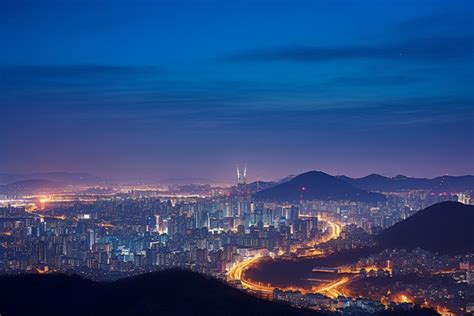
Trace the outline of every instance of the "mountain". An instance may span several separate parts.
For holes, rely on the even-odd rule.
[[[406,190],[430,190],[434,192],[456,192],[474,190],[474,176],[470,175],[460,176],[442,176],[431,179],[421,178],[414,178],[401,175],[392,178],[383,176],[378,174],[373,174],[360,178],[352,178],[344,176],[339,176],[339,178],[357,187],[365,190],[383,192],[392,192]]]
[[[246,184],[247,191],[253,193],[270,188],[278,184],[275,182],[257,181],[247,184]]]
[[[275,182],[278,184],[284,183],[289,181],[295,178],[297,176],[293,175],[289,175]]]
[[[98,283],[78,276],[56,275],[20,275],[0,277],[0,311],[1,315],[131,315],[227,315],[231,316],[252,315],[264,316],[283,315],[317,315],[314,312],[260,299],[245,293],[222,282],[193,272],[177,270],[168,270],[161,272],[156,272],[111,282]]]
[[[374,202],[385,201],[385,196],[381,194],[366,191],[356,187],[346,181],[319,171],[311,171],[299,175],[288,181],[277,185],[268,189],[255,193],[254,197],[259,200],[286,202],[298,201],[302,197],[306,200],[344,200],[368,202]]]
[[[97,184],[103,182],[102,178],[86,173],[80,173],[58,172],[49,172],[47,173],[42,173],[20,174],[5,174],[7,173],[0,174],[0,184],[7,184],[15,182],[28,180],[35,179],[42,179],[51,181],[58,182],[65,184]]]
[[[420,248],[434,252],[445,253],[456,253],[474,252],[474,206],[466,205],[456,202],[443,202],[431,206],[423,210],[385,230],[376,236],[376,240],[383,248],[402,248],[409,249]]]
[[[108,315],[121,316],[138,315],[191,316],[212,316],[216,315],[240,316],[244,315],[255,316],[278,316],[291,315],[298,316],[331,315],[332,313],[320,313],[306,309],[292,307],[286,304],[261,299],[225,284],[221,281],[192,272],[179,270],[168,270],[166,271],[150,273],[117,281],[100,283],[86,279],[76,275],[52,274],[47,275],[31,274],[0,276],[0,314],[11,316],[21,315],[52,316],[60,315],[77,316]],[[381,315],[435,316],[439,314],[430,309],[416,308],[408,311],[384,311],[370,315],[377,316]]]
[[[271,188],[279,184],[284,183],[289,181],[295,177],[294,175],[290,175],[278,181],[262,181],[258,180],[254,182],[247,184],[247,191],[253,194],[254,193],[267,189]]]
[[[42,179],[33,179],[29,180],[18,181],[10,184],[0,186],[0,194],[16,195],[17,194],[33,194],[50,193],[64,187],[64,184],[48,180]]]

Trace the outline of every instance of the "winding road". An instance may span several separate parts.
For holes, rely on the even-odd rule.
[[[246,277],[245,271],[259,264],[268,257],[260,256],[258,257],[254,257],[235,264],[229,271],[227,275],[229,281],[239,282],[245,288],[249,290],[265,294],[271,294],[276,287],[270,284],[264,284]],[[336,297],[342,294],[339,289],[354,278],[343,277],[337,280],[329,282],[318,287],[315,287],[310,290],[295,287],[279,288],[282,290],[298,290],[304,293],[320,293],[330,297]],[[320,244],[339,237],[342,230],[341,225],[329,220],[325,220],[329,227],[329,234],[314,243],[313,246],[316,246]],[[321,253],[316,251],[317,255],[321,255]]]

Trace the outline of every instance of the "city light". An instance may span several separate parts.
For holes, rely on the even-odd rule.
[[[423,315],[462,316],[474,314],[474,1],[407,1],[215,0],[181,1],[160,0],[114,1],[0,0],[1,49],[0,72],[0,316],[101,315],[239,316],[308,315],[360,316]]]

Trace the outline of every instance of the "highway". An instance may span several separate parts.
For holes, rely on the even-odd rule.
[[[271,294],[275,288],[275,287],[270,284],[263,284],[250,279],[245,274],[246,270],[258,264],[267,257],[254,257],[235,264],[229,271],[227,275],[229,281],[239,281],[243,287],[249,290],[267,294]],[[324,284],[319,287],[308,290],[300,288],[288,287],[290,288],[279,288],[283,290],[298,290],[304,293],[310,292],[315,293],[320,293],[332,297],[336,297],[342,293],[338,290],[347,283],[352,280],[352,278],[344,277],[343,278]],[[329,227],[329,234],[326,236],[314,242],[313,246],[317,246],[317,245],[339,237],[342,230],[341,225],[326,219],[326,221]],[[320,256],[322,253],[316,250],[314,254]]]
[[[329,283],[325,284],[320,287],[315,289],[315,292],[333,298],[343,295],[341,291],[342,287],[357,277],[343,277],[339,279]]]

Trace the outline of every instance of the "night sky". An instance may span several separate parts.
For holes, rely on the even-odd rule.
[[[431,177],[446,174],[474,174],[474,1],[277,1],[128,1],[0,1],[0,172],[19,173],[53,171],[82,171],[113,179],[152,179],[196,177],[217,181],[232,181],[237,164],[247,164],[250,179],[275,179],[308,170],[320,170],[333,174],[359,176],[374,173]]]

